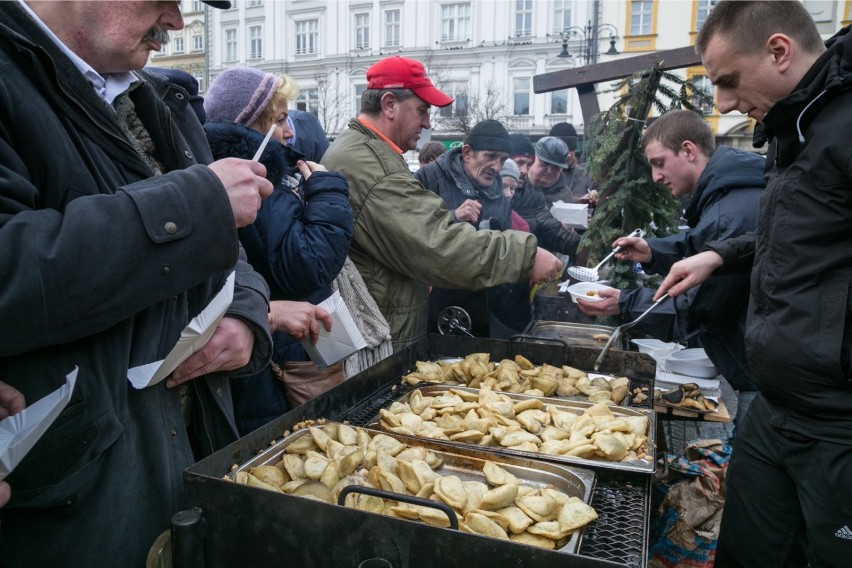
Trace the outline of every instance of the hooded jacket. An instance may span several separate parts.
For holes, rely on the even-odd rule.
[[[852,112],[852,35],[848,26],[827,42],[828,49],[817,60],[790,95],[773,105],[764,118],[765,134],[771,143],[767,157],[767,187],[761,200],[757,234],[707,245],[723,257],[725,271],[751,269],[751,293],[746,334],[748,361],[760,391],[770,404],[772,425],[812,437],[843,444],[852,444],[852,325],[852,165]]]
[[[642,266],[649,273],[667,273],[675,262],[700,252],[708,241],[737,237],[755,229],[757,225],[759,202],[764,186],[763,172],[766,162],[761,156],[722,146],[716,149],[698,179],[686,212],[688,230],[663,238],[652,238],[647,240],[652,252],[652,260]],[[744,338],[749,288],[748,275],[713,275],[699,288],[662,305],[640,322],[635,328],[666,341],[682,341],[698,333],[701,345],[722,375],[736,390],[755,390],[756,386],[746,363]],[[624,321],[631,321],[652,305],[654,290],[647,287],[623,291],[620,297],[621,314]]]
[[[453,223],[449,212],[441,199],[414,179],[401,155],[356,119],[332,143],[321,162],[329,169],[341,172],[349,181],[354,224],[353,239],[349,254],[390,326],[395,351],[427,334],[428,286],[477,290],[500,284],[529,280],[536,256],[536,240],[531,234],[512,231],[478,231],[467,223]]]
[[[331,283],[343,267],[352,236],[352,216],[348,198],[348,184],[343,176],[335,172],[314,172],[302,183],[297,183],[295,163],[304,156],[273,140],[266,147],[259,160],[267,169],[267,178],[276,186],[271,196],[264,200],[254,223],[238,230],[239,236],[250,263],[269,283],[272,300],[306,301],[316,305],[331,295]],[[287,412],[290,409],[283,384],[269,367],[253,377],[231,380],[236,421],[241,434],[246,434]],[[203,125],[215,160],[230,157],[251,159],[264,138],[263,134],[238,123],[215,122]],[[274,346],[273,361],[281,366],[286,361],[307,361],[308,357],[300,343],[284,332],[277,332],[273,334]]]
[[[16,2],[0,3],[0,245],[0,272],[4,280],[0,296],[0,379],[18,388],[31,404],[59,387],[75,366],[79,371],[70,402],[7,480],[13,488],[12,500],[0,512],[0,566],[141,566],[156,536],[169,527],[170,516],[183,507],[183,471],[199,457],[236,440],[227,375],[253,374],[267,364],[272,350],[266,322],[268,288],[242,259],[230,202],[218,177],[205,165],[212,157],[186,91],[141,72],[142,84],[131,93],[138,115],[149,130],[167,174],[156,176],[133,149],[115,119],[115,112],[93,93],[92,86]],[[236,287],[227,315],[248,322],[255,334],[254,352],[247,367],[189,381],[192,417],[189,437],[177,388],[167,389],[164,382],[138,391],[127,380],[129,368],[162,360],[175,344],[184,326],[210,302],[236,264]]]

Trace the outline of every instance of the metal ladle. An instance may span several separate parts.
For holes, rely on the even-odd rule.
[[[620,251],[622,247],[618,246],[599,263],[595,267],[591,268],[576,266],[569,267],[566,272],[573,278],[579,281],[591,282],[595,282],[599,281],[599,276],[598,272],[600,268],[612,258],[616,253]],[[646,233],[641,229],[636,229],[626,237],[642,237]]]
[[[632,327],[638,323],[650,312],[660,305],[664,301],[669,298],[668,292],[662,296],[634,320],[625,324],[620,325],[615,329],[601,352],[596,359],[594,365],[594,370],[598,371],[600,365],[611,346],[615,341],[624,331]]]

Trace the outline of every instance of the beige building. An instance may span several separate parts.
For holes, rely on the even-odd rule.
[[[384,56],[400,54],[422,61],[437,84],[457,99],[451,107],[435,111],[431,136],[443,140],[459,140],[468,126],[485,118],[498,118],[512,131],[524,132],[534,138],[544,135],[554,123],[568,121],[583,131],[583,120],[575,89],[538,94],[533,92],[534,75],[691,45],[704,18],[717,0],[235,0],[230,10],[206,9],[198,0],[184,3],[187,25],[151,64],[184,68],[199,79],[203,90],[225,67],[245,65],[294,76],[302,90],[294,106],[315,113],[331,137],[340,132],[358,109],[368,67]],[[736,113],[721,117],[711,105],[704,105],[707,118],[722,141],[749,149],[753,121]],[[850,0],[824,1],[804,0],[826,38],[850,21]],[[678,71],[710,89],[699,66]],[[608,85],[598,85],[600,107],[607,108],[615,95],[602,93]]]

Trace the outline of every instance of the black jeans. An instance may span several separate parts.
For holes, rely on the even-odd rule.
[[[728,484],[715,564],[716,568],[741,567],[745,568],[828,567],[848,567],[852,561],[852,430],[849,445],[836,444],[782,431],[770,425],[767,403],[759,394],[750,406],[743,423],[739,426],[728,475]]]

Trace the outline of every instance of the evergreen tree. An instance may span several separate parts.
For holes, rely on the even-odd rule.
[[[654,68],[623,79],[613,87],[611,92],[624,92],[611,108],[597,115],[586,129],[586,168],[598,191],[597,207],[578,249],[578,265],[594,266],[611,251],[612,242],[638,228],[646,230],[645,238],[667,236],[677,231],[681,211],[679,203],[664,186],[653,182],[650,167],[640,147],[640,142],[648,114],[653,106],[660,114],[679,108],[695,109],[689,100],[694,91],[691,82]],[[630,263],[614,260],[608,267],[602,267],[602,273],[609,269],[607,278],[612,286],[621,289],[638,287],[645,284],[632,269]],[[655,285],[660,281],[658,277],[647,285]]]

